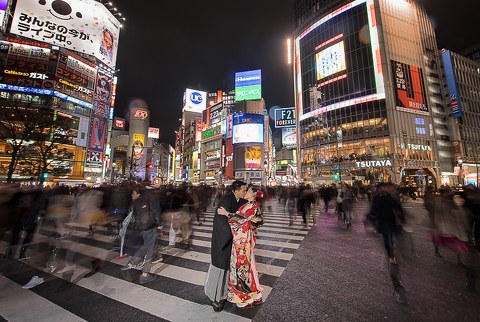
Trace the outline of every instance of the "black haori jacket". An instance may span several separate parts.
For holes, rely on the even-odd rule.
[[[229,269],[231,250],[233,237],[227,216],[219,215],[218,212],[218,208],[216,209],[213,222],[213,226],[211,248],[211,260],[213,265],[218,268],[226,270]],[[222,207],[231,213],[235,213],[239,207],[247,202],[245,199],[241,199],[237,202],[233,192],[229,192],[220,199],[218,207]]]

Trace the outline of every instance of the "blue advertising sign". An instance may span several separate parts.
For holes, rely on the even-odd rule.
[[[442,52],[442,59],[444,63],[445,75],[447,82],[448,91],[450,99],[450,103],[452,111],[452,116],[456,118],[461,118],[463,113],[462,112],[461,100],[458,94],[457,82],[456,81],[454,69],[452,61],[451,53],[448,49]]]

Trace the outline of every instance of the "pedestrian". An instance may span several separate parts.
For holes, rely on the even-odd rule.
[[[342,201],[341,203],[341,207],[344,213],[345,221],[347,228],[351,227],[352,223],[352,215],[353,211],[354,195],[348,184],[344,184],[341,190],[341,197]]]
[[[456,205],[453,199],[453,195],[449,187],[443,187],[439,189],[439,196],[437,196],[435,200],[434,225],[434,230],[432,233],[432,239],[434,246],[434,252],[437,257],[443,257],[439,250],[440,245],[454,251],[457,255],[457,260],[459,265],[464,266],[461,256],[469,250],[469,237],[468,220],[467,215],[463,208]]]
[[[129,225],[132,225],[135,232],[142,236],[143,244],[137,251],[133,257],[133,261],[127,263],[123,268],[125,270],[134,269],[132,268],[142,270],[142,273],[139,279],[139,283],[142,284],[155,280],[156,276],[149,273],[156,242],[157,230],[159,227],[159,220],[154,212],[147,195],[147,191],[137,185],[132,192],[132,204],[130,210],[133,213]]]
[[[383,237],[384,246],[388,256],[388,265],[391,279],[397,299],[400,303],[407,303],[404,286],[400,279],[400,268],[394,252],[394,245],[393,238],[394,234],[401,234],[405,222],[405,218],[403,210],[401,206],[400,200],[396,197],[397,193],[396,186],[392,183],[382,183],[378,185],[376,194],[372,200],[371,212],[375,217],[377,224],[377,230]]]
[[[254,249],[255,250],[257,228],[263,224],[262,207],[259,201],[264,197],[264,193],[260,190],[254,187],[250,187],[246,193],[245,198],[248,202],[241,206],[236,213],[230,213],[223,208],[218,209],[218,214],[224,215],[229,218],[229,223],[233,236],[233,244],[231,252],[230,267],[228,286],[227,300],[241,308],[249,308],[262,303],[262,288],[259,282],[258,272],[256,268]]]
[[[230,213],[235,213],[241,206],[247,202],[244,198],[247,188],[247,183],[237,180],[231,184],[231,191],[223,196],[218,202],[218,206],[215,212],[213,223],[211,247],[211,262],[207,274],[205,284],[205,293],[212,302],[213,311],[221,311],[224,307],[227,295],[228,277],[228,273],[230,266],[230,260],[233,237],[227,217],[219,214],[217,210],[221,207]]]

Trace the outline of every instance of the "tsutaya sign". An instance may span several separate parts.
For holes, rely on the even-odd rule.
[[[391,161],[387,159],[388,160],[380,160],[368,161],[364,161],[356,162],[356,166],[360,168],[379,167],[381,167],[392,166],[392,165]]]

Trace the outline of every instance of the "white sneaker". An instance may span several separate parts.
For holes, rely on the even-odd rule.
[[[36,276],[32,277],[30,281],[21,288],[25,289],[29,289],[34,287],[38,285],[43,283],[44,281],[45,280],[41,277]]]

